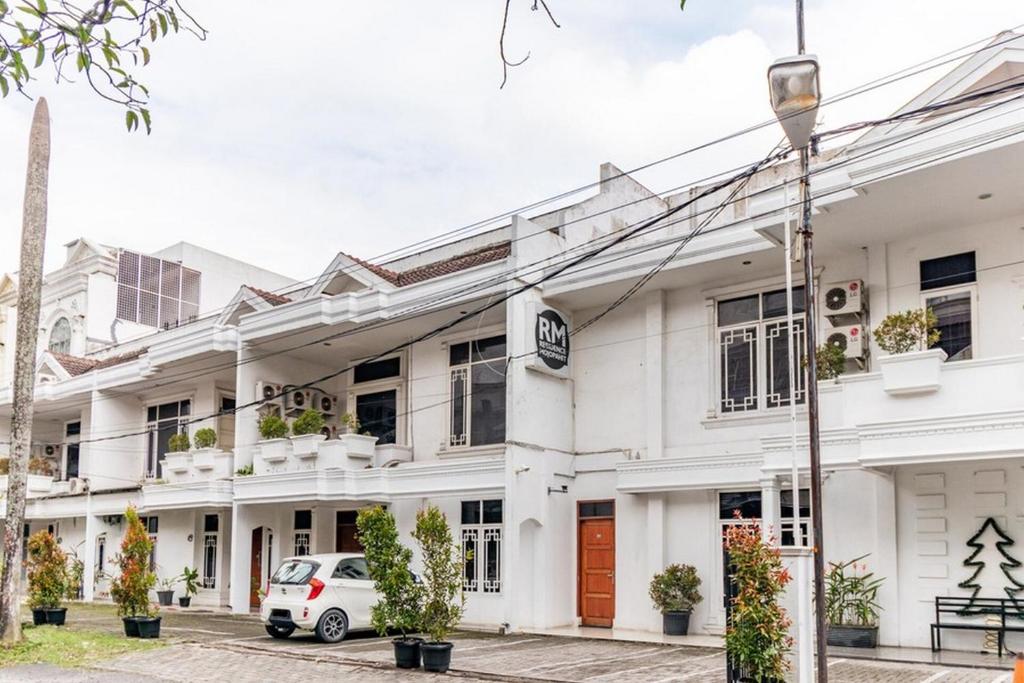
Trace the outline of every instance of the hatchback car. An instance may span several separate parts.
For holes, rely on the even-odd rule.
[[[285,558],[271,579],[269,590],[261,605],[260,614],[268,634],[275,638],[287,638],[297,629],[312,630],[320,641],[331,643],[339,642],[352,630],[363,630],[371,628],[370,609],[378,600],[378,595],[369,576],[365,556],[354,553],[335,553]]]

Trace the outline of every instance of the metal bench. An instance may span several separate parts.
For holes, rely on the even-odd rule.
[[[1017,601],[1007,598],[977,598],[936,596],[935,601],[935,622],[931,624],[931,648],[933,652],[941,650],[941,633],[942,629],[989,631],[995,631],[998,635],[998,653],[1001,658],[1005,650],[1013,654],[1005,645],[1005,637],[1008,632],[1024,632],[1024,606]],[[956,621],[948,621],[951,616],[963,617],[986,616],[999,616],[999,624]],[[1007,619],[1017,619],[1019,623],[1007,623]]]

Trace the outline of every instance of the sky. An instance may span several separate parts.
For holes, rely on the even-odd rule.
[[[123,110],[99,99],[82,83],[56,85],[44,75],[32,89],[49,100],[53,142],[46,263],[49,271],[62,263],[65,243],[79,236],[148,253],[183,239],[300,280],[324,270],[339,250],[368,259],[594,181],[602,161],[630,169],[771,118],[765,73],[772,59],[796,52],[793,1],[689,0],[683,13],[677,0],[548,0],[559,29],[527,0],[513,0],[506,41],[509,59],[530,55],[502,90],[498,40],[504,4],[501,0],[450,0],[442,4],[388,0],[303,3],[304,14],[269,0],[182,1],[210,33],[204,43],[184,34],[154,45],[151,64],[136,74],[152,91],[153,134],[126,133]],[[1024,23],[1024,9],[1014,0],[858,0],[807,0],[807,50],[819,56],[825,97]],[[31,102],[13,94],[0,103],[0,272],[16,270]],[[762,157],[782,137],[779,129],[768,129],[650,169],[637,176],[654,191],[663,191]],[[951,65],[823,109],[818,121],[827,127],[889,114],[941,76]]]

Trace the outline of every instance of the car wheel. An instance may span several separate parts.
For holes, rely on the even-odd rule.
[[[294,632],[295,628],[294,626],[289,627],[279,626],[272,624],[266,624],[265,627],[266,632],[272,637],[276,639],[286,639]]]
[[[343,640],[347,634],[348,628],[348,622],[347,618],[343,612],[337,609],[331,609],[323,614],[317,624],[315,631],[317,638],[321,641],[327,643],[336,643]]]

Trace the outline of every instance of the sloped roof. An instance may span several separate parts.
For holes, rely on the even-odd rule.
[[[398,272],[377,264],[373,264],[353,256],[346,254],[350,259],[396,287],[403,287],[464,270],[508,257],[511,250],[511,242],[505,242],[489,245],[447,258]]]
[[[291,302],[293,300],[286,296],[257,288],[250,285],[244,285],[250,290],[272,306],[276,306]]]
[[[145,347],[131,352],[103,359],[94,359],[81,357],[50,351],[50,355],[72,376],[79,376],[93,370],[103,369],[126,363],[136,359],[147,351]]]

